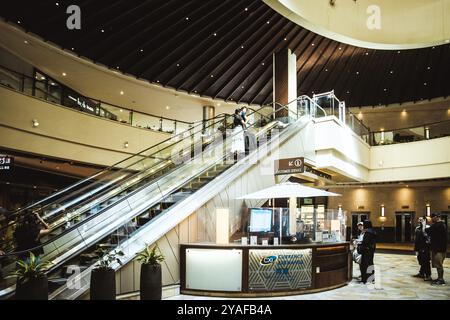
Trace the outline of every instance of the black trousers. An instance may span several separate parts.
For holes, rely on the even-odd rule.
[[[420,274],[428,277],[431,276],[431,266],[430,262],[431,258],[430,253],[428,250],[424,250],[422,251],[418,251],[418,254],[417,259],[419,263],[420,267],[420,271],[419,272]]]
[[[374,256],[374,252],[363,252],[361,256],[360,268],[361,274],[361,280],[364,284],[365,283],[367,282],[370,276],[374,275],[374,261],[373,263]]]

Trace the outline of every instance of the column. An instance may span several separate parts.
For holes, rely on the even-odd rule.
[[[297,110],[297,103],[293,101],[297,98],[297,59],[295,54],[289,49],[284,49],[273,54],[273,80],[274,102],[284,105],[289,105],[289,109],[293,112],[289,112],[286,110],[280,110],[280,106],[276,104],[274,106],[276,118],[282,118],[290,116],[295,117]]]

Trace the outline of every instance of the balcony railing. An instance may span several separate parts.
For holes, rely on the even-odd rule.
[[[371,133],[371,145],[375,146],[382,145],[386,145],[419,141],[427,140],[445,137],[450,136],[450,120],[443,121],[429,124],[416,127],[412,127],[392,130],[390,131],[379,131]]]

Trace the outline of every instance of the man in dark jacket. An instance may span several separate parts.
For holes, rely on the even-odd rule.
[[[420,270],[418,274],[413,276],[415,277],[422,278],[426,281],[431,281],[430,250],[430,245],[429,238],[426,232],[429,227],[427,224],[427,221],[425,217],[419,217],[418,221],[418,225],[415,230],[415,243],[414,250],[417,254],[417,258],[420,266]]]
[[[370,220],[365,220],[363,223],[363,228],[364,234],[363,238],[362,243],[358,245],[358,251],[361,255],[360,267],[361,275],[361,281],[364,285],[374,273],[374,255],[376,248],[376,233],[373,229],[372,224]]]
[[[443,264],[446,256],[447,246],[447,229],[445,224],[440,218],[440,214],[434,213],[431,215],[433,223],[427,230],[427,234],[429,235],[430,239],[430,245],[432,261],[432,266],[437,269],[438,277],[436,280],[432,281],[432,285],[445,285],[444,276],[444,271]]]

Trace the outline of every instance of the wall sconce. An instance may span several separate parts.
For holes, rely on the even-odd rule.
[[[431,216],[431,208],[430,204],[426,204],[426,216],[429,217]]]
[[[380,136],[380,143],[384,143],[385,137],[385,133],[383,128],[380,134],[381,138]]]
[[[385,217],[385,206],[383,205],[381,205],[380,210],[381,210],[380,213],[381,213],[381,217]]]
[[[39,125],[39,123],[37,119],[33,119],[32,122],[32,127],[38,127]]]
[[[425,139],[429,140],[430,138],[430,131],[429,127],[426,127],[425,130]]]
[[[124,143],[124,148],[128,148],[129,147],[129,143],[127,142]]]

